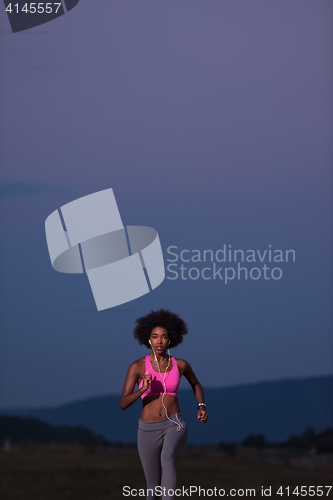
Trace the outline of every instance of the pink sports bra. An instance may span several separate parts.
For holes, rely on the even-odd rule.
[[[152,380],[149,387],[141,396],[142,399],[148,396],[153,396],[163,394],[169,395],[178,396],[178,390],[180,382],[180,376],[177,364],[175,358],[171,356],[172,364],[172,369],[165,373],[161,370],[161,374],[152,369],[150,360],[149,355],[145,355],[145,360],[146,366],[145,373],[148,371],[152,376]],[[143,380],[140,381],[139,388],[143,387]],[[165,383],[164,385],[162,378],[164,379]]]

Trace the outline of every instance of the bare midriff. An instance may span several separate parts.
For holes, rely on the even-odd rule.
[[[164,395],[163,400],[164,405],[167,410],[167,416],[164,408],[162,404],[162,394],[158,395],[148,396],[143,399],[143,408],[141,414],[140,419],[144,421],[157,421],[162,420],[175,414],[180,411],[178,400],[177,396],[168,395]]]

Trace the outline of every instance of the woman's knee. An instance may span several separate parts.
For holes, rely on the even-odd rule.
[[[172,463],[173,463],[177,455],[176,451],[175,449],[167,448],[165,449],[163,449],[161,455],[161,465],[163,469],[163,465],[164,465],[171,462]]]
[[[185,445],[187,440],[187,432],[185,433],[181,433],[183,434],[178,436],[177,435],[178,439],[169,440],[165,442],[161,452],[161,462],[166,461],[175,460],[175,459]]]

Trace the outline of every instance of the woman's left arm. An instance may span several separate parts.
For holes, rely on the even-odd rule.
[[[204,394],[203,389],[191,367],[187,361],[178,359],[178,364],[180,369],[180,373],[186,378],[191,386],[195,396],[198,402],[198,418],[202,423],[206,423],[208,418],[208,414],[206,410],[206,406],[204,403]]]

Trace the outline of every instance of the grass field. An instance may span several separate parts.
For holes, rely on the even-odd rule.
[[[9,450],[0,450],[0,500],[97,500],[133,498],[123,496],[123,487],[127,485],[134,489],[145,488],[145,480],[136,449],[123,447],[102,449],[93,449],[69,446],[51,446],[34,445],[27,447],[13,447]],[[177,463],[178,479],[178,487],[199,486],[206,489],[223,488],[228,493],[231,488],[239,489],[256,488],[256,497],[262,497],[261,488],[273,487],[271,498],[284,498],[288,497],[286,488],[283,496],[275,494],[279,487],[290,486],[290,494],[296,486],[309,485],[315,486],[333,485],[333,456],[293,457],[277,457],[272,454],[265,456],[256,452],[230,457],[214,448],[194,448],[188,447],[183,452]],[[177,498],[204,498],[193,493],[191,497],[182,496]],[[333,498],[333,487],[328,497],[324,494],[324,498]],[[288,495],[294,499],[301,495]],[[235,498],[248,495],[240,493]]]

